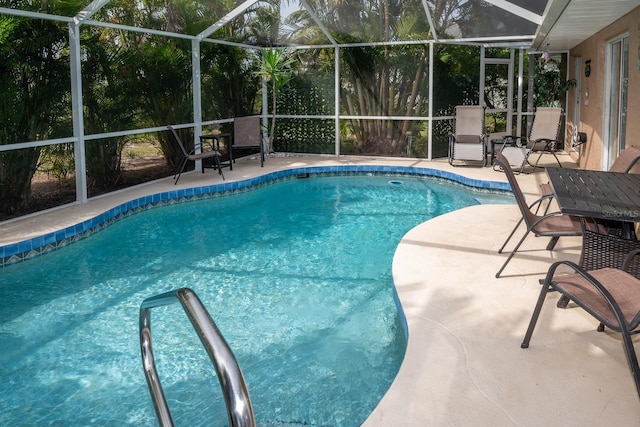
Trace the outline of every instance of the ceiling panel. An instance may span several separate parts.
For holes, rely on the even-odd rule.
[[[640,0],[618,0],[614,1],[608,0],[551,0],[544,21],[533,44],[533,49],[542,50],[546,48],[548,42],[549,50],[569,50],[615,21],[640,5]]]

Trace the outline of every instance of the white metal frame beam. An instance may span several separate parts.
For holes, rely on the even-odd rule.
[[[505,0],[483,0],[486,2],[506,11],[522,18],[538,25],[542,24],[543,18],[542,16],[523,8]]]
[[[313,11],[306,0],[299,0],[302,7],[303,7],[323,33],[329,40],[332,45],[338,45],[337,41],[333,37],[328,30]]]
[[[107,4],[111,0],[94,0],[84,9],[75,16],[74,19],[76,23],[80,23],[87,20],[103,7],[103,6]]]
[[[429,26],[430,27],[433,39],[437,42],[439,41],[439,36],[436,31],[436,27],[433,18],[431,11],[428,5],[427,0],[422,0],[423,8],[425,12]]]
[[[215,23],[200,33],[196,38],[200,41],[206,38],[224,26],[229,22],[237,17],[244,12],[250,7],[256,3],[261,0],[247,0],[241,4],[231,11],[224,16]]]

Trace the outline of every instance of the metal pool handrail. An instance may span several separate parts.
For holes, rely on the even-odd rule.
[[[179,302],[190,320],[215,367],[226,403],[230,426],[235,427],[255,427],[255,419],[250,398],[243,375],[235,357],[210,315],[198,297],[191,289],[181,288],[145,299],[141,304],[139,322],[142,360],[146,378],[159,422],[161,426],[173,426],[173,422],[155,366],[151,339],[150,310],[155,307],[164,306]]]

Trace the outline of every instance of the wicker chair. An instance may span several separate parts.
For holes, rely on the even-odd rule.
[[[592,230],[584,230],[583,235],[583,247],[579,264],[582,269],[589,271],[604,268],[612,268],[621,269],[629,253],[640,249],[640,240],[623,238],[621,228],[613,223],[606,227],[607,233],[599,233]],[[626,271],[635,277],[640,279],[640,258],[635,258],[627,261]]]
[[[628,363],[633,376],[638,394],[640,397],[640,370],[631,335],[636,332],[640,324],[640,279],[629,273],[628,268],[637,268],[640,261],[631,261],[640,258],[640,249],[628,253],[620,268],[604,267],[589,271],[570,261],[559,261],[552,264],[542,284],[541,291],[524,338],[521,347],[528,348],[535,326],[548,292],[557,291],[572,301],[604,325],[617,332],[621,333]],[[569,266],[574,273],[556,275],[556,270],[561,266]],[[600,261],[589,259],[584,259],[584,263],[596,263]],[[619,258],[616,254],[609,262],[618,262]],[[633,262],[637,267],[629,267]]]

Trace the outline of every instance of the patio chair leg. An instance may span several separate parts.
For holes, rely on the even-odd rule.
[[[563,309],[567,307],[569,302],[570,302],[570,299],[564,295],[561,295],[556,305],[557,308],[559,308]]]
[[[557,236],[553,236],[555,237],[552,237],[548,244],[546,248],[546,250],[552,251],[555,247],[559,239],[559,237]]]
[[[525,349],[529,347],[530,340],[534,331],[536,324],[547,294],[551,289],[550,285],[546,283],[543,283],[537,302],[530,321],[529,325],[522,343],[521,344],[521,348]]]
[[[512,251],[498,272],[496,273],[495,277],[499,279],[500,275],[510,261],[517,251],[526,238],[530,231],[528,228],[527,231]]]
[[[216,166],[219,172],[219,173],[222,177],[223,181],[225,181],[225,178],[222,169],[220,155],[216,155],[214,158],[215,160]]]
[[[630,331],[623,327],[621,332],[626,354],[629,365],[636,387],[637,392],[640,397],[640,368],[638,364],[637,356],[635,351]]]
[[[508,243],[513,236],[516,231],[520,225],[523,221],[523,220],[522,216],[512,230],[510,234],[501,247],[498,251],[499,254],[501,254]]]
[[[181,163],[178,168],[176,173],[174,175],[174,185],[176,185],[186,165],[187,161],[186,157]]]

